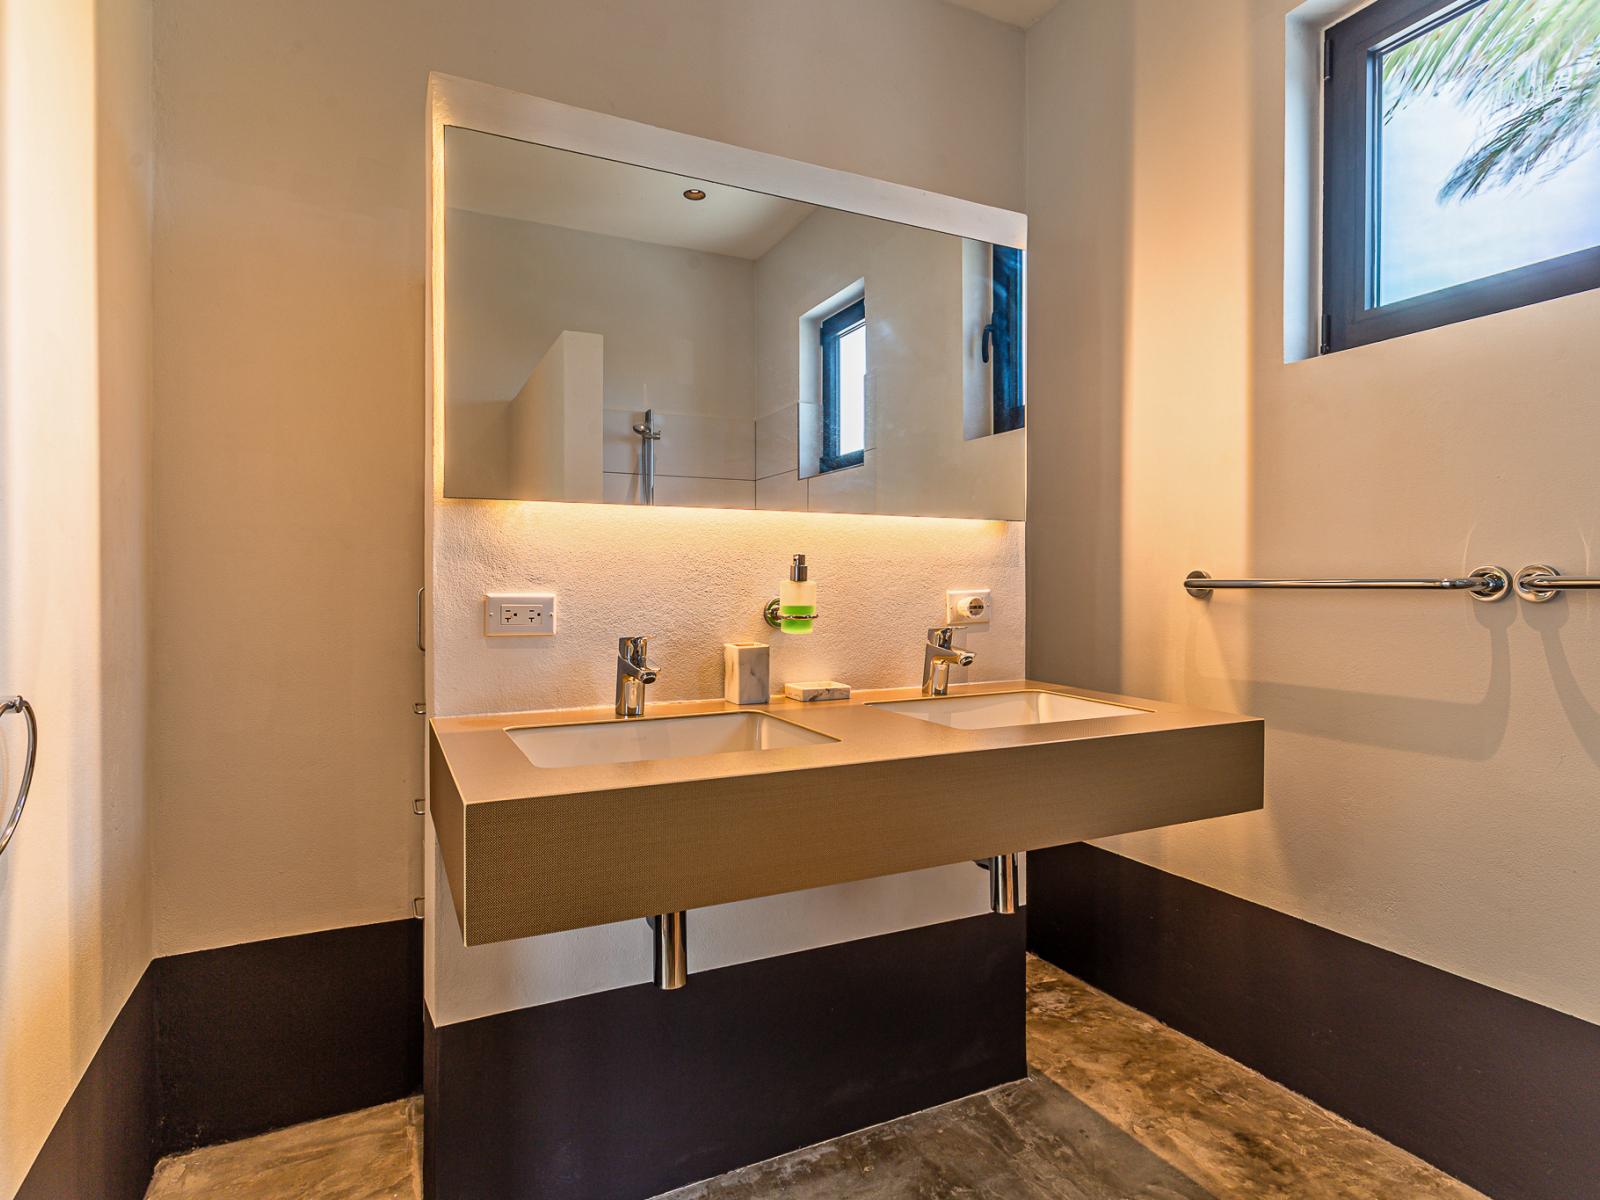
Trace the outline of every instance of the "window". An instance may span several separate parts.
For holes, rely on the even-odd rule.
[[[1341,350],[1600,286],[1600,0],[1380,0],[1329,30],[1326,41],[1323,352]]]
[[[866,434],[866,312],[864,297],[826,318],[820,324],[822,359],[822,410],[823,444],[819,470],[825,472],[861,465],[864,461]]]
[[[991,320],[983,332],[983,362],[992,362],[993,430],[996,434],[1025,427],[1025,403],[1021,374],[1023,291],[1021,250],[995,244],[992,258],[993,304]]]

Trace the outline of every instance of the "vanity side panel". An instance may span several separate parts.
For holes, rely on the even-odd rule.
[[[428,766],[430,787],[428,804],[458,921],[464,937],[467,923],[465,853],[465,816],[463,800],[438,741],[437,735],[430,725]]]
[[[469,946],[882,876],[1260,808],[1263,794],[1263,729],[1259,721],[1238,722],[1052,743],[541,799],[474,804],[467,824],[468,942]]]

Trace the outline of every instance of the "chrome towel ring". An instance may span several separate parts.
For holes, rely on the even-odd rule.
[[[15,711],[21,713],[26,720],[28,736],[26,753],[20,784],[15,800],[0,832],[0,854],[3,854],[21,818],[27,798],[36,759],[37,739],[37,724],[32,705],[23,697],[19,695],[0,700],[0,717]]]

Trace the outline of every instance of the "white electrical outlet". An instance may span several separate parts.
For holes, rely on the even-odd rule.
[[[551,636],[556,632],[555,623],[556,599],[553,594],[526,594],[494,593],[485,595],[485,636]]]
[[[953,626],[987,624],[991,621],[992,602],[991,589],[947,589],[946,623]]]

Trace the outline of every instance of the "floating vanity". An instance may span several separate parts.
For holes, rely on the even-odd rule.
[[[858,692],[850,701],[733,706],[722,701],[652,703],[645,718],[617,719],[610,709],[437,718],[431,721],[430,765],[432,817],[466,945],[480,945],[995,856],[1261,808],[1263,793],[1263,726],[1259,719],[1020,680],[958,687],[945,698],[924,698],[915,688]]]
[[[418,598],[429,764],[427,1133],[439,1196],[639,1197],[1021,1078],[1026,1072],[1021,855],[1032,849],[1260,808],[1262,723],[1248,718],[1034,682],[968,684],[969,674],[1021,675],[1027,642],[1028,404],[1026,298],[1033,283],[1025,215],[443,76],[430,79],[426,589]],[[656,681],[711,680],[720,657],[722,700],[663,702]],[[556,693],[599,709],[452,715],[543,702]],[[702,955],[691,953],[696,919],[710,907]],[[677,1104],[687,1080],[716,1103]],[[886,883],[816,896],[814,889],[875,879]]]

